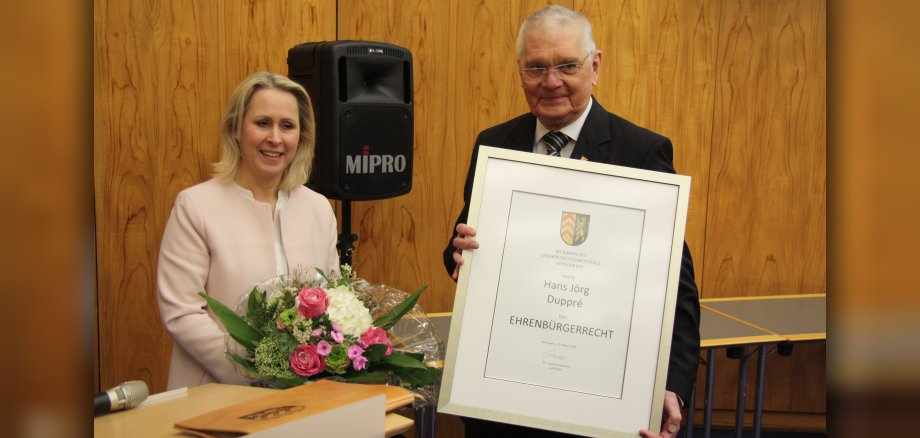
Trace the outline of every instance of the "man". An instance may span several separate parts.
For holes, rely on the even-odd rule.
[[[453,237],[444,252],[444,264],[456,281],[459,266],[463,264],[462,250],[472,250],[480,247],[475,238],[476,230],[466,224],[479,144],[486,145],[664,172],[674,173],[672,145],[667,138],[633,124],[605,110],[591,95],[591,89],[597,82],[602,55],[593,41],[590,22],[583,15],[555,4],[538,10],[524,21],[518,35],[516,49],[522,86],[531,112],[481,132],[476,141],[464,191],[465,205],[458,218]],[[667,438],[675,437],[680,427],[682,402],[689,401],[696,375],[699,358],[699,302],[690,252],[684,244],[668,374],[661,436]],[[466,436],[559,436],[554,433],[481,420],[465,418]],[[645,437],[653,437],[647,430],[639,433]]]

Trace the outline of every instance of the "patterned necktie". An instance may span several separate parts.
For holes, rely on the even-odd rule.
[[[547,153],[551,156],[561,156],[563,147],[568,143],[569,137],[564,133],[557,131],[547,132],[542,138],[542,141],[547,145],[549,152]]]

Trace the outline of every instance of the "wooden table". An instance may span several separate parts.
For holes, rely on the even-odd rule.
[[[187,389],[189,393],[151,403],[144,403],[135,408],[94,418],[94,437],[152,437],[191,436],[173,426],[176,422],[220,408],[266,395],[278,390],[245,386],[218,384],[213,383]],[[387,437],[401,433],[412,427],[414,421],[392,412],[385,416],[385,431]]]
[[[736,404],[736,438],[741,438],[743,431],[748,347],[756,346],[758,350],[758,370],[755,391],[755,407],[753,425],[754,438],[760,438],[763,408],[764,381],[768,343],[780,345],[791,343],[826,339],[826,294],[804,294],[800,295],[788,295],[705,299],[701,299],[701,348],[708,348],[706,364],[707,370],[704,421],[704,438],[709,438],[711,430],[712,394],[715,360],[715,350],[721,347],[737,349],[737,353],[729,356],[739,358],[739,373],[738,396]],[[692,435],[694,400],[690,400],[688,436]]]
[[[712,311],[735,318],[749,325],[780,336],[790,341],[826,340],[826,294],[805,294],[735,298],[727,298],[705,299],[701,300],[701,306]]]
[[[826,294],[805,294],[772,296],[702,299],[700,321],[701,349],[707,349],[704,424],[704,437],[709,438],[711,432],[712,410],[712,391],[715,369],[715,353],[718,348],[740,349],[740,366],[738,394],[736,409],[736,436],[740,438],[743,430],[747,357],[747,349],[755,346],[759,351],[757,384],[755,390],[754,437],[760,437],[763,402],[765,361],[769,344],[781,344],[826,339]],[[427,314],[446,346],[448,341],[451,317],[450,312]],[[694,400],[690,400],[689,404],[687,436],[692,436]],[[433,431],[433,417],[429,429]]]

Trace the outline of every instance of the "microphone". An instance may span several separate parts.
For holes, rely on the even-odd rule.
[[[149,392],[147,385],[144,381],[135,380],[125,382],[104,392],[96,393],[93,400],[94,406],[94,416],[124,409],[133,408],[137,406],[147,399]]]

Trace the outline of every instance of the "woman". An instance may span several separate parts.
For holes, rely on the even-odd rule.
[[[233,308],[254,285],[299,267],[307,271],[317,267],[329,272],[337,272],[336,220],[329,203],[324,197],[302,186],[308,179],[314,155],[314,118],[309,97],[304,88],[284,76],[261,71],[245,78],[232,95],[221,125],[221,158],[214,166],[214,178],[179,192],[165,230],[160,250],[157,279],[159,310],[164,323],[175,343],[170,366],[168,388],[190,387],[212,382],[244,384],[245,380],[225,357],[224,332],[198,293],[204,291]]]

